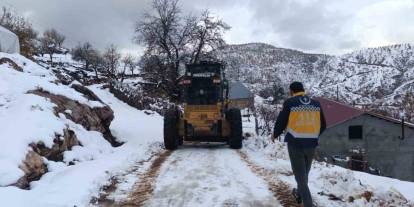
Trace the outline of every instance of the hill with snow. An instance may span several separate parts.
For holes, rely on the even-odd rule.
[[[0,206],[84,206],[88,204],[92,196],[97,196],[100,190],[114,175],[131,167],[139,160],[146,160],[161,149],[162,131],[162,117],[155,113],[145,113],[129,106],[116,98],[106,89],[102,89],[100,84],[87,87],[74,80],[68,85],[63,84],[53,71],[57,68],[45,68],[22,56],[0,53],[0,143]]]
[[[300,51],[275,47],[271,45],[260,43],[251,43],[239,45],[228,45],[216,51],[217,57],[227,63],[227,73],[231,79],[238,79],[248,84],[254,91],[258,92],[275,84],[286,89],[291,81],[302,81],[310,93],[316,96],[322,96],[334,98],[338,96],[340,101],[348,103],[366,104],[375,106],[392,105],[397,109],[407,91],[414,91],[414,45],[404,44],[365,49],[339,56],[319,54],[308,54]]]

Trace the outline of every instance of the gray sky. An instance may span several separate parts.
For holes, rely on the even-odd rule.
[[[220,17],[233,28],[224,35],[227,42],[235,44],[253,42],[262,42],[272,44],[276,46],[297,49],[308,52],[340,54],[364,47],[372,47],[400,43],[414,43],[414,0],[261,0],[180,0],[184,11],[196,13],[209,8],[214,15]],[[133,52],[140,51],[140,47],[132,42],[134,23],[144,11],[150,9],[150,0],[0,0],[0,5],[12,6],[16,11],[30,19],[35,27],[39,32],[52,27],[66,35],[67,39],[66,46],[71,47],[80,42],[89,41],[101,49],[112,43],[117,45],[125,52]]]

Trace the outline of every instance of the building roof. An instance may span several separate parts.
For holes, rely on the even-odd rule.
[[[402,124],[402,121],[401,120],[390,117],[375,113],[371,112],[365,112],[365,114],[378,118],[391,122],[397,124]],[[414,128],[414,124],[413,123],[405,122],[404,121],[404,125],[407,127]]]
[[[230,82],[229,85],[229,99],[249,99],[253,97],[253,95],[250,91],[243,83],[239,82]]]
[[[385,116],[371,112],[364,111],[353,106],[342,103],[332,100],[320,97],[314,99],[319,101],[323,110],[324,114],[326,120],[327,128],[329,128],[349,120],[362,115],[367,115],[371,116],[391,122],[397,124],[402,124],[401,120]],[[412,128],[414,128],[413,124],[405,122],[405,126]]]
[[[324,114],[326,120],[327,128],[331,127],[346,121],[361,115],[364,114],[364,111],[346,104],[345,104],[328,99],[320,97],[316,98],[320,103],[323,110]]]

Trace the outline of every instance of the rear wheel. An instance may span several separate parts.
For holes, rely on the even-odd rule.
[[[164,144],[166,149],[169,150],[174,150],[178,147],[179,143],[178,123],[179,121],[179,114],[177,109],[171,109],[166,112],[166,113],[164,117]]]
[[[226,112],[227,120],[230,124],[230,128],[231,132],[230,133],[229,142],[230,148],[235,149],[241,149],[242,147],[242,122],[240,109],[230,109],[227,113]]]

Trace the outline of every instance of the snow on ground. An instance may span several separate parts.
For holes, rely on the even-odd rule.
[[[122,147],[114,148],[104,139],[101,133],[86,130],[80,125],[76,124],[62,116],[56,117],[53,113],[54,104],[43,98],[26,92],[41,87],[42,88],[53,93],[63,95],[92,107],[103,105],[98,102],[89,101],[80,94],[69,87],[55,83],[56,77],[48,70],[19,55],[11,55],[0,53],[0,57],[7,57],[11,59],[24,69],[24,72],[19,72],[12,69],[7,63],[0,66],[0,127],[0,141],[2,145],[0,152],[0,186],[6,186],[16,181],[23,173],[18,167],[29,149],[28,144],[41,141],[48,147],[52,146],[55,133],[62,133],[63,129],[67,126],[74,130],[83,147],[77,146],[64,154],[64,161],[78,160],[77,165],[68,166],[64,163],[45,160],[49,170],[40,180],[31,183],[31,190],[22,190],[12,186],[6,187],[0,187],[0,196],[1,206],[37,206],[41,207],[54,206],[86,206],[92,196],[98,195],[100,187],[106,183],[111,176],[124,171],[140,160],[146,159],[152,155],[154,151],[161,151],[162,129],[162,117],[155,113],[148,115],[121,102],[106,90],[102,90],[97,86],[91,87],[103,101],[111,107],[114,112],[115,118],[110,127],[114,135],[126,142]]]
[[[160,174],[157,179],[154,194],[148,202],[146,206],[181,206],[179,207],[207,206],[211,207],[218,206],[280,206],[279,202],[274,198],[267,185],[262,179],[258,178],[242,160],[235,150],[229,149],[227,145],[187,144],[187,145],[175,151],[163,165]]]
[[[353,171],[329,164],[318,162],[314,162],[309,177],[309,186],[313,197],[318,204],[322,206],[381,206],[412,206],[414,199],[412,191],[414,188],[414,183],[372,175],[365,173]],[[252,138],[245,140],[243,152],[247,154],[252,161],[261,167],[274,174],[274,176],[288,183],[292,188],[297,186],[292,173],[288,154],[286,144],[277,141],[273,144],[268,137],[260,137],[258,138]],[[361,195],[367,192],[373,192],[371,202],[367,202]],[[338,197],[345,202],[328,200],[328,194],[332,194]],[[353,202],[347,202],[351,196],[355,199]],[[320,191],[327,195],[319,195]],[[403,197],[410,200],[408,203]]]
[[[127,141],[134,144],[125,145],[134,147],[137,145],[147,145],[156,141],[163,141],[163,117],[156,113],[151,111],[140,111],[133,108],[116,98],[107,90],[103,90],[98,87],[100,86],[93,86],[89,87],[92,91],[108,105],[113,109],[115,113],[115,120],[111,124],[110,128],[112,133],[122,141]],[[122,114],[122,117],[117,118],[116,114]]]
[[[54,63],[64,63],[70,65],[78,66],[82,66],[82,64],[77,61],[73,60],[73,59],[71,54],[54,54],[52,57]],[[35,59],[39,61],[45,62],[50,61],[50,59],[49,54],[45,54],[42,56],[35,56]]]
[[[18,167],[22,160],[24,159],[30,143],[42,141],[48,147],[52,147],[56,132],[61,134],[66,125],[74,126],[79,129],[77,132],[85,134],[81,127],[63,117],[56,117],[53,113],[54,104],[39,96],[27,93],[28,91],[42,88],[53,93],[63,95],[69,98],[91,106],[102,106],[101,102],[89,101],[79,93],[67,86],[55,84],[56,79],[52,73],[27,59],[19,55],[11,55],[0,53],[0,57],[6,57],[11,59],[23,68],[24,72],[17,71],[7,64],[0,65],[0,126],[2,126],[0,133],[0,142],[6,144],[0,151],[0,166],[7,166],[0,168],[0,186],[8,185],[16,181],[23,173]],[[87,136],[79,137],[82,142],[88,147],[88,143],[98,143],[102,136],[92,132],[87,134]],[[102,150],[107,150],[109,145],[103,142],[102,145]]]

